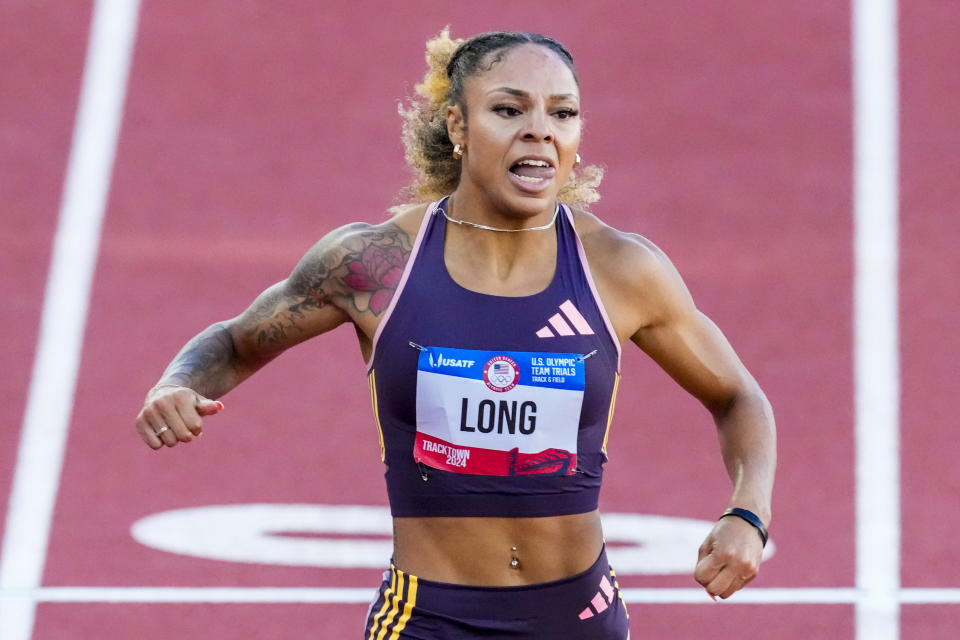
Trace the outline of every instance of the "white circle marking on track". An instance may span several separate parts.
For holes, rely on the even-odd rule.
[[[143,545],[170,553],[233,562],[335,568],[383,568],[392,554],[391,519],[387,507],[356,505],[289,504],[237,504],[195,507],[157,513],[138,520],[131,527],[132,537]],[[714,524],[710,521],[630,513],[604,513],[602,519],[610,562],[619,575],[663,575],[692,573],[696,562],[697,549]],[[764,560],[774,554],[772,541],[765,551]]]

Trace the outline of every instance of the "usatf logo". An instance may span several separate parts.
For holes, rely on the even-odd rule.
[[[431,368],[445,367],[467,368],[472,367],[475,363],[475,361],[462,359],[448,358],[444,357],[441,353],[437,354],[436,360],[431,352],[428,358]]]
[[[484,381],[488,388],[496,392],[505,392],[510,390],[515,387],[519,380],[520,372],[518,365],[512,358],[504,355],[499,355],[491,359],[484,365],[483,372]]]

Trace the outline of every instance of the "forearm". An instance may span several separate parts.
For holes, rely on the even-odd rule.
[[[206,398],[215,399],[221,397],[249,376],[259,367],[244,361],[239,352],[228,323],[215,323],[193,338],[185,345],[168,366],[156,386],[177,385],[190,388]]]
[[[739,395],[721,412],[715,413],[715,417],[723,460],[734,487],[729,506],[750,509],[768,525],[772,517],[771,501],[776,463],[776,441],[775,424],[771,406],[760,389],[755,387]]]

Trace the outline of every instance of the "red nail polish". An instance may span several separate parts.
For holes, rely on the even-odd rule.
[[[224,408],[224,406],[222,402],[218,401],[216,401],[216,403],[218,407],[219,410],[223,410]]]

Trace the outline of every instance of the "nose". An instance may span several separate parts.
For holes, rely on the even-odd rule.
[[[526,124],[526,130],[523,136],[523,140],[550,142],[554,139],[550,127],[550,121],[548,116],[542,109],[532,109],[529,114]]]

